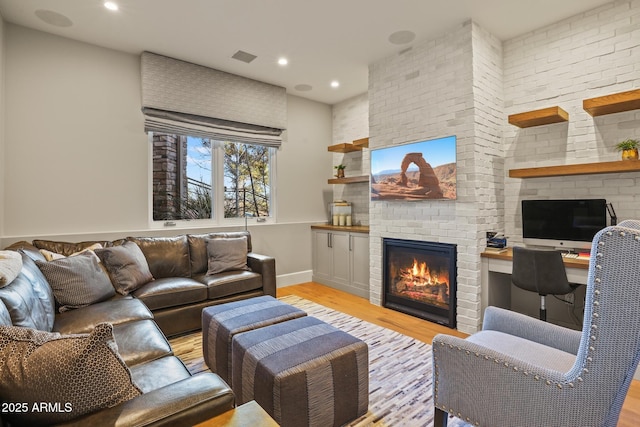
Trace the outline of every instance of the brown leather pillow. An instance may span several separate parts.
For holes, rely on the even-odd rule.
[[[143,253],[136,243],[128,241],[122,245],[108,248],[98,249],[94,251],[101,260],[108,272],[115,290],[122,295],[126,295],[154,279],[149,269],[149,266]]]
[[[22,406],[2,415],[19,425],[58,424],[104,408],[114,406],[140,395],[141,391],[132,381],[131,374],[118,352],[113,335],[113,326],[107,322],[97,325],[90,334],[65,335],[12,326],[0,326],[0,374],[0,396],[3,402],[13,402]],[[57,408],[40,412],[36,410],[43,404],[61,405]]]

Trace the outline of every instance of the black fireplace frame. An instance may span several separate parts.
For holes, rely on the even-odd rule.
[[[382,259],[383,286],[382,301],[383,307],[389,308],[455,329],[456,325],[457,299],[457,245],[448,243],[432,242],[387,238],[383,238]],[[436,255],[440,255],[449,259],[449,293],[450,297],[449,310],[440,307],[391,294],[387,288],[391,280],[389,276],[388,263],[389,250],[390,246],[422,251],[426,250]]]

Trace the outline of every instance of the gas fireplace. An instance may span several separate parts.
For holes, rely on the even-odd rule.
[[[383,306],[392,309],[454,328],[456,324],[456,245],[443,243],[393,239],[385,238],[383,242]]]

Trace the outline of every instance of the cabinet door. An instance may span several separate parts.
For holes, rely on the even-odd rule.
[[[351,285],[368,293],[369,287],[369,235],[362,233],[354,233],[350,235],[351,241],[350,249],[351,267]]]
[[[333,264],[332,278],[335,283],[347,285],[350,281],[350,276],[349,233],[343,232],[332,232],[331,241],[332,258]]]
[[[330,244],[331,233],[323,230],[314,230],[313,235],[313,280],[321,282],[331,279],[332,273],[332,252]]]

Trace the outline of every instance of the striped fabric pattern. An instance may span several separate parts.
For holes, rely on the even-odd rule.
[[[366,343],[314,317],[303,317],[235,336],[232,343],[233,371],[233,389],[239,404],[255,399],[281,426],[341,426],[365,414],[368,408],[369,379],[368,348]]]
[[[279,301],[271,296],[266,295],[259,297],[208,307],[203,310],[202,317],[202,329],[204,361],[211,370],[221,376],[230,386],[232,382],[231,374],[232,370],[231,343],[234,336],[238,334],[300,317],[306,316],[306,312],[292,306]]]

